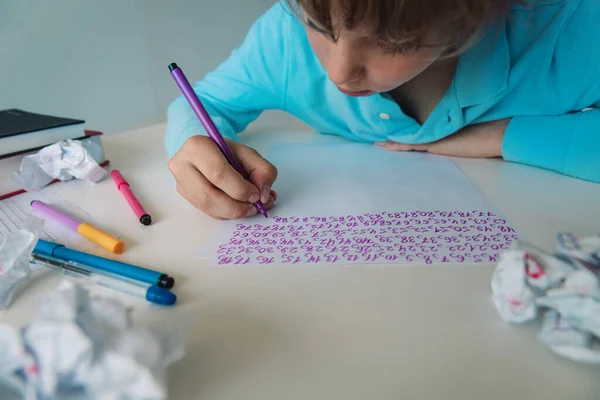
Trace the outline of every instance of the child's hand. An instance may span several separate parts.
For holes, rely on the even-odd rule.
[[[376,142],[375,144],[393,151],[422,151],[434,154],[459,157],[476,158],[489,158],[502,156],[502,142],[505,130],[511,120],[509,119],[494,121],[468,126],[450,136],[432,143],[412,145],[389,141],[387,142]]]
[[[253,204],[260,199],[266,209],[272,208],[276,199],[276,193],[270,189],[277,177],[277,169],[270,163],[263,158],[253,149],[230,140],[225,139],[242,166],[248,174],[251,182],[246,181],[228,162],[218,147],[208,136],[194,136],[189,138],[169,162],[169,168],[176,180],[178,192],[193,205],[207,214],[217,219],[237,219],[253,215],[259,212]]]

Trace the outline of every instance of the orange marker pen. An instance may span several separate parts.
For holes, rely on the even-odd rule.
[[[82,236],[94,243],[95,243],[109,251],[119,254],[124,250],[124,243],[120,240],[87,223],[78,221],[71,217],[53,208],[42,201],[35,200],[31,202],[31,207],[38,211],[44,215],[79,233]]]

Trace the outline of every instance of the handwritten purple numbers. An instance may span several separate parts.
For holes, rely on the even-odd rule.
[[[273,217],[269,224],[238,224],[228,242],[217,246],[217,261],[218,265],[271,264],[339,264],[372,263],[376,264],[441,263],[464,263],[497,262],[502,251],[508,249],[517,236],[506,220],[490,212],[472,211],[468,212],[448,211],[420,211],[416,212],[381,213],[332,217]]]

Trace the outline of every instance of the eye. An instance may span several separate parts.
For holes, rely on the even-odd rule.
[[[308,19],[307,18],[305,22],[308,27],[313,30],[324,35],[328,35],[328,33],[323,29],[317,26],[312,20]]]
[[[400,46],[392,46],[388,44],[382,43],[378,43],[377,46],[378,50],[383,54],[392,56],[397,55],[406,51],[406,49]]]
[[[326,31],[325,29],[320,27],[310,19],[306,19],[305,22],[309,29],[310,29],[324,36],[328,39],[334,42],[338,41],[337,40],[335,36],[330,32]]]
[[[415,43],[409,42],[398,44],[391,44],[384,41],[379,40],[374,43],[380,53],[385,55],[394,56],[400,54],[412,53],[419,52],[420,48],[419,44]]]

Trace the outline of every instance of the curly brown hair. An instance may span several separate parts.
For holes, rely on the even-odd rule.
[[[523,2],[519,0],[285,0],[296,13],[308,18],[333,40],[337,40],[341,29],[352,30],[358,28],[365,30],[377,40],[390,46],[412,50],[424,47],[444,47],[448,49],[447,54],[461,52],[490,22],[506,16],[513,2]],[[431,32],[435,32],[435,39],[432,38]]]

